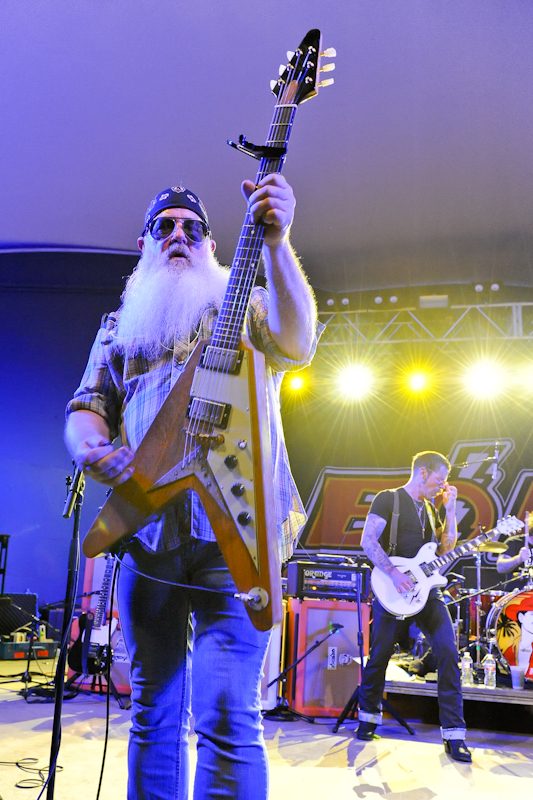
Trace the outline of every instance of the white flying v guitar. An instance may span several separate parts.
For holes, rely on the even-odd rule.
[[[414,558],[390,557],[391,562],[403,573],[410,577],[414,585],[412,591],[399,593],[390,577],[376,566],[371,572],[371,583],[374,593],[383,607],[396,617],[403,618],[415,615],[425,607],[430,590],[435,587],[441,587],[447,585],[447,579],[439,570],[473,550],[484,542],[501,534],[508,535],[518,531],[524,527],[524,523],[512,515],[499,521],[494,529],[484,533],[439,557],[435,557],[438,543],[432,542],[424,544]]]

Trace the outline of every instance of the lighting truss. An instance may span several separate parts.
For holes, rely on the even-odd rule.
[[[478,341],[533,341],[533,302],[518,303],[502,303],[467,305],[454,305],[444,308],[420,309],[413,307],[393,309],[366,309],[354,311],[319,312],[319,320],[327,326],[319,342],[320,348],[350,345],[391,345],[411,343],[438,343],[444,346],[448,343]]]

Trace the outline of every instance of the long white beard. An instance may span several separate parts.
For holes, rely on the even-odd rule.
[[[213,253],[209,252],[205,259],[198,261],[193,266],[177,271],[172,265],[168,266],[163,258],[159,259],[143,254],[127,282],[121,299],[122,305],[119,316],[116,340],[127,356],[142,355],[150,359],[156,359],[164,349],[173,349],[175,337],[187,342],[208,307],[220,307],[229,277],[229,270],[219,265]]]

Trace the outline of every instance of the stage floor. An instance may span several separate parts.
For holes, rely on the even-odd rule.
[[[409,697],[402,697],[400,709],[415,730],[414,738],[393,720],[387,720],[379,730],[381,737],[369,743],[357,741],[354,734],[356,723],[350,722],[333,735],[334,720],[324,719],[314,722],[265,720],[265,733],[271,769],[271,800],[280,800],[291,797],[313,800],[386,797],[396,800],[450,800],[484,800],[529,797],[533,792],[533,717],[530,707],[492,704],[492,717],[481,714],[482,703],[472,703],[467,741],[473,752],[473,765],[454,763],[444,754],[438,729],[433,723],[434,707],[420,713],[420,703],[435,703],[434,698],[419,698],[410,711]],[[2,800],[18,800],[38,797],[39,789],[23,790],[16,787],[16,783],[32,777],[15,766],[13,762],[29,758],[37,759],[39,766],[48,766],[53,712],[53,703],[27,702],[19,693],[24,684],[0,678],[0,796]],[[103,746],[106,697],[84,694],[64,702],[62,742],[59,761],[64,769],[57,775],[54,795],[57,800],[91,800],[96,797]],[[109,747],[101,796],[102,800],[126,800],[126,758],[129,714],[112,699]],[[0,661],[0,673],[4,675],[24,665]],[[490,730],[499,721],[499,729],[526,731],[521,733]],[[194,764],[195,737],[191,736],[191,756]],[[51,662],[38,662],[43,670],[51,669]],[[481,720],[486,729],[477,726]]]

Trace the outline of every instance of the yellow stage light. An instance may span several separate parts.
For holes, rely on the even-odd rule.
[[[504,372],[501,366],[495,361],[484,360],[471,365],[464,376],[464,385],[468,392],[480,399],[491,399],[499,394],[503,391],[505,379]]]
[[[414,392],[420,392],[428,388],[429,384],[429,378],[428,374],[420,371],[417,371],[410,374],[407,379],[407,385],[410,390]]]
[[[305,382],[303,378],[299,375],[293,375],[288,381],[289,387],[291,390],[297,392],[304,388]]]
[[[362,364],[354,364],[342,370],[339,374],[337,381],[337,386],[344,398],[354,400],[359,400],[369,395],[374,385],[374,377],[372,371],[366,366]]]

